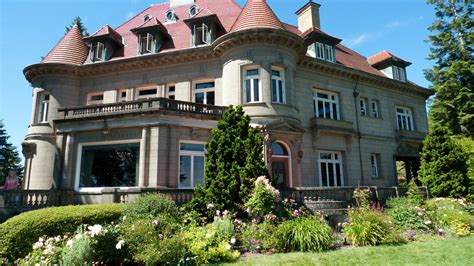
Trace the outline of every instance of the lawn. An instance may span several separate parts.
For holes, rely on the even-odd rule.
[[[474,236],[457,239],[443,240],[434,240],[426,242],[417,242],[399,246],[385,246],[354,248],[345,248],[340,250],[322,253],[292,253],[263,256],[239,260],[237,265],[352,265],[455,265],[473,265],[474,259]]]

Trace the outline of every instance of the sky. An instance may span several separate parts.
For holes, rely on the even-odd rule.
[[[32,97],[32,88],[23,75],[23,70],[26,66],[37,63],[50,51],[64,34],[65,30],[76,16],[80,16],[90,34],[107,24],[115,28],[152,4],[164,2],[166,0],[0,0],[0,116],[13,144],[21,151],[21,144],[27,133],[31,113]],[[342,39],[342,43],[361,54],[368,57],[385,49],[405,60],[414,63],[407,68],[408,79],[423,87],[429,87],[430,83],[424,78],[423,69],[432,68],[433,62],[427,60],[430,44],[424,41],[430,33],[427,29],[434,19],[434,9],[423,0],[314,0],[320,4],[321,29],[329,34]],[[297,25],[296,11],[309,0],[266,0],[281,21]],[[247,0],[236,0],[242,7]]]

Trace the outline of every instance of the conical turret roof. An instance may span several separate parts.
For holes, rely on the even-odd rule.
[[[88,53],[88,48],[84,42],[82,34],[77,25],[74,25],[65,36],[63,36],[53,49],[45,56],[41,63],[59,63],[79,65],[83,64],[87,57]]]
[[[231,32],[254,28],[269,28],[286,30],[282,24],[276,16],[265,0],[248,0],[246,4],[243,8],[239,16],[236,21],[232,27]]]

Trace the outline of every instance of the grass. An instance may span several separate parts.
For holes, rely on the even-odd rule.
[[[292,253],[268,255],[239,260],[236,264],[239,265],[352,265],[437,265],[473,265],[474,259],[474,236],[456,239],[444,240],[434,240],[426,242],[416,242],[405,245],[397,246],[383,246],[356,248],[347,248],[340,250],[321,253]]]

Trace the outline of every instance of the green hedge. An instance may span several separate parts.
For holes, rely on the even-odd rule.
[[[83,205],[75,206],[53,207],[23,213],[8,220],[0,225],[0,258],[6,258],[12,260],[26,256],[32,249],[32,244],[38,240],[42,235],[53,236],[62,235],[68,232],[74,232],[80,224],[102,224],[111,222],[120,219],[123,212],[123,205],[119,204],[97,204],[95,205]]]

